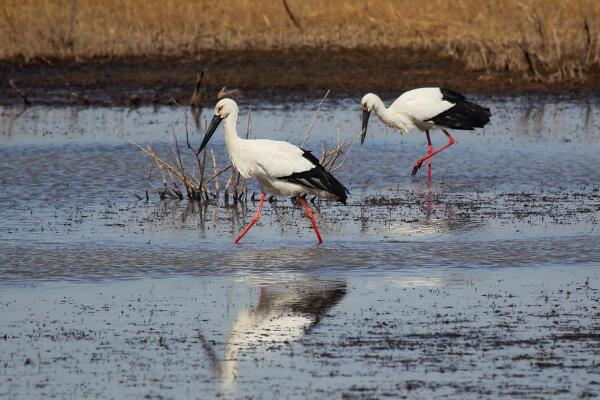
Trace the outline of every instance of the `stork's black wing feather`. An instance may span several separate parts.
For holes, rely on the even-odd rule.
[[[317,166],[321,166],[319,160],[313,155],[311,151],[303,149],[300,150],[303,150],[303,157],[310,161],[313,165]]]
[[[484,127],[490,121],[491,113],[489,108],[485,108],[467,100],[465,96],[449,89],[440,88],[442,95],[442,99],[455,104],[453,107],[427,120],[439,126],[446,127],[452,129],[467,130],[471,130]]]
[[[445,100],[452,103],[456,103],[464,101],[466,101],[466,97],[460,93],[457,92],[450,89],[444,88],[440,88],[440,92],[442,93],[442,100]]]
[[[346,204],[347,196],[350,192],[318,162],[320,161],[309,151],[303,149],[303,156],[314,165],[314,168],[306,171],[298,172],[292,174],[288,176],[277,178],[318,190],[326,191],[336,196],[341,203]]]

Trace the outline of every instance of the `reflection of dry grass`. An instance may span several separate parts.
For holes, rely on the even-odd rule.
[[[36,0],[4,0],[0,13],[0,58],[16,57],[48,59],[68,57],[78,59],[97,56],[184,56],[208,49],[271,49],[324,46],[351,48],[376,46],[385,48],[426,50],[461,60],[470,68],[494,71],[506,70],[545,80],[583,79],[587,70],[600,64],[600,2],[591,0],[455,0],[430,0],[425,2],[416,0],[349,0],[345,2],[312,0],[241,0],[219,1],[163,0],[59,0],[40,2]]]

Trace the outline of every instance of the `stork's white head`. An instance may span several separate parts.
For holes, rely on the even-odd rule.
[[[371,112],[372,110],[380,100],[378,96],[372,93],[367,93],[369,94],[364,95],[362,99],[361,100],[361,105],[363,110],[366,111]]]
[[[222,119],[226,118],[226,117],[235,112],[236,114],[238,111],[238,107],[235,101],[228,98],[224,98],[216,103],[214,115]]]
[[[198,153],[202,151],[209,141],[219,125],[222,121],[231,115],[237,116],[238,112],[238,107],[235,101],[228,98],[224,98],[217,102],[215,108],[214,115],[208,128],[206,132],[202,142],[199,148]]]

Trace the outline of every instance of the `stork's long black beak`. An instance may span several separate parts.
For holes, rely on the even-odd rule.
[[[361,145],[363,144],[366,136],[368,122],[370,115],[371,112],[365,109],[363,109],[362,125],[361,140]]]
[[[202,142],[199,148],[198,153],[200,153],[205,147],[215,132],[222,120],[222,118],[218,115],[214,115],[208,128],[206,132]]]

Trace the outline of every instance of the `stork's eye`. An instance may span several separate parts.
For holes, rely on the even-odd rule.
[[[218,109],[218,112],[221,113],[223,108],[221,105]]]

